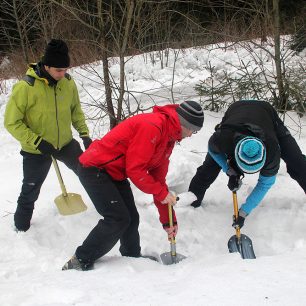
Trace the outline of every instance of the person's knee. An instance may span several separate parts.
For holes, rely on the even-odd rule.
[[[114,228],[116,228],[120,231],[123,231],[129,227],[132,221],[132,219],[128,213],[129,212],[123,212],[119,215],[117,215],[109,218],[105,218],[105,221],[108,222],[112,223]]]
[[[34,204],[38,198],[40,193],[40,189],[32,190],[26,190],[24,187],[23,189],[19,196],[17,201],[18,205],[18,209],[26,210],[29,209],[34,209]]]
[[[136,211],[134,211],[130,216],[130,225],[137,225],[138,227],[139,223],[139,218],[140,220],[139,215],[140,214]]]
[[[121,226],[122,230],[123,228],[125,229],[129,227],[132,222],[132,219],[129,214],[125,213],[127,214],[122,215],[122,216],[119,220],[119,222]]]
[[[63,162],[69,169],[73,171],[77,174],[77,170],[79,162],[78,159],[79,157],[83,152],[80,146],[79,142],[74,139],[72,139],[70,143],[69,143],[65,146],[58,152],[54,155],[55,158]]]

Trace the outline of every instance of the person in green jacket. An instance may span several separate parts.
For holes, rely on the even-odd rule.
[[[42,60],[36,64],[31,64],[24,78],[15,84],[5,110],[4,123],[5,128],[20,142],[23,159],[23,169],[24,177],[21,192],[17,202],[17,207],[14,217],[15,226],[17,231],[27,231],[30,227],[35,202],[38,198],[41,187],[49,171],[52,162],[51,155],[76,173],[78,158],[82,152],[79,142],[73,138],[71,124],[82,139],[85,149],[90,145],[91,141],[88,128],[85,122],[85,117],[81,107],[76,84],[67,72],[70,62],[67,45],[64,41],[52,39],[46,47]]]

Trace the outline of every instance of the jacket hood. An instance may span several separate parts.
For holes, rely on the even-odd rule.
[[[26,75],[33,77],[36,79],[38,79],[44,81],[44,78],[40,77],[37,73],[37,65],[39,64],[35,63],[31,63],[30,65],[29,63],[28,71],[27,69]]]
[[[178,141],[182,140],[182,131],[181,126],[178,115],[176,111],[176,109],[180,106],[177,104],[170,104],[172,105],[160,106],[154,106],[153,109],[153,113],[160,113],[166,115],[166,116],[168,120],[169,128],[169,132],[170,136],[174,141]]]
[[[45,82],[48,85],[52,85],[50,86],[56,85],[58,81],[54,80],[51,75],[47,74],[49,73],[45,71],[44,70],[41,63],[31,63],[26,73],[26,75],[33,77],[38,80]]]

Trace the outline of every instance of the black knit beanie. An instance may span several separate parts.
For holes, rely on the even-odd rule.
[[[45,49],[45,53],[42,59],[42,64],[48,66],[58,68],[66,68],[70,66],[70,59],[68,53],[68,48],[66,44],[63,40],[52,39],[48,44]]]
[[[177,109],[176,108],[181,125],[192,131],[198,131],[202,128],[204,120],[204,114],[202,108],[199,103],[198,103],[194,101],[186,101],[182,103],[181,103]]]

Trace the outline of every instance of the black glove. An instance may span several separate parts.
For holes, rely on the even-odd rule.
[[[231,176],[230,175],[229,180],[227,185],[229,189],[233,192],[235,192],[239,190],[242,184],[242,179],[240,179],[240,176]]]
[[[240,188],[242,184],[242,180],[244,176],[237,168],[235,165],[233,165],[229,160],[228,165],[229,163],[229,168],[226,173],[229,177],[229,180],[227,185],[230,190],[234,192],[238,191]]]
[[[244,224],[245,218],[239,215],[238,216],[237,220],[234,215],[233,218],[233,222],[232,226],[235,228],[239,227],[240,229],[242,228]]]
[[[89,147],[92,142],[91,138],[87,136],[83,137],[81,137],[82,139],[85,150]]]
[[[57,151],[52,144],[51,144],[43,139],[42,140],[37,147],[37,148],[41,153],[46,154],[52,155],[53,154],[57,152]]]

